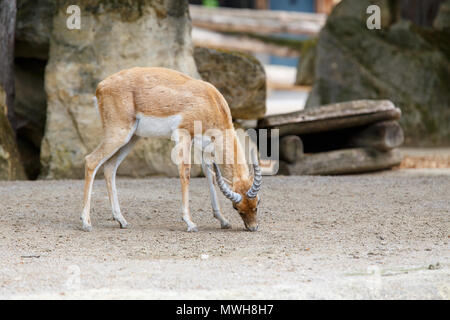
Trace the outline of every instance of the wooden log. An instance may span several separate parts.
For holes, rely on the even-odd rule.
[[[294,57],[298,58],[300,54],[299,50],[295,50],[289,47],[265,42],[261,40],[242,35],[230,35],[212,31],[201,28],[194,27],[192,31],[192,38],[194,45],[214,49],[222,49],[242,51],[256,53],[266,53],[279,56],[288,57]]]
[[[194,26],[211,30],[226,32],[237,32],[267,34],[282,33],[299,34],[316,35],[325,23],[327,15],[314,13],[306,13],[272,10],[260,10],[227,8],[212,8],[195,5],[190,5],[189,8],[191,18]]]
[[[258,128],[278,128],[280,136],[289,135],[294,135],[321,132],[366,125],[380,121],[391,120],[396,120],[400,118],[401,112],[399,108],[396,108],[392,102],[388,100],[357,100],[355,101],[345,102],[327,105],[282,115],[271,116],[261,119],[258,123]]]
[[[402,144],[404,140],[404,136],[403,131],[400,125],[395,121],[382,121],[371,125],[354,134],[347,143],[347,147],[367,147],[376,149],[382,151],[386,151],[398,147]]]
[[[373,149],[359,148],[345,149],[333,151],[310,154],[305,154],[300,160],[293,164],[289,164],[285,162],[280,163],[280,169],[278,173],[286,175],[330,175],[358,173],[375,171],[390,168],[401,163],[403,157],[401,153],[397,148],[386,152],[380,152]]]
[[[14,83],[14,39],[16,19],[16,0],[8,0],[4,1],[0,1],[0,85],[6,94],[6,102],[8,118],[14,131],[16,126],[14,110],[14,96],[15,92]]]
[[[303,144],[301,138],[294,135],[284,136],[284,137],[280,138],[279,149],[279,153],[280,159],[285,161],[289,163],[294,163],[300,159],[303,155]]]

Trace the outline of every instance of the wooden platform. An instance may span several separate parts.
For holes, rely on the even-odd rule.
[[[293,175],[313,175],[344,174],[366,172],[385,169],[398,165],[402,160],[402,155],[397,149],[404,141],[403,130],[397,121],[401,116],[401,110],[388,100],[359,100],[328,105],[287,114],[266,117],[258,122],[258,128],[279,129],[279,173]]]
[[[401,116],[401,110],[388,100],[358,100],[354,101],[327,105],[315,108],[308,109],[292,113],[268,117],[261,119],[258,123],[258,128],[278,128],[280,131],[280,136],[291,134],[301,134],[328,131],[365,125],[379,121],[390,120],[398,120]]]

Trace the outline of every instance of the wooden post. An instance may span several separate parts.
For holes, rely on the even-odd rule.
[[[261,10],[266,10],[270,8],[270,0],[255,0],[255,8]]]

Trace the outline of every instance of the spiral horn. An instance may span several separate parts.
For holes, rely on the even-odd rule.
[[[246,194],[247,194],[247,197],[251,199],[256,197],[261,187],[262,180],[262,176],[260,167],[259,166],[257,157],[255,152],[253,150],[252,155],[254,173],[254,177],[253,182],[251,187]]]
[[[234,203],[238,203],[242,200],[242,196],[238,193],[234,192],[224,180],[221,174],[220,170],[218,166],[215,162],[213,162],[214,170],[216,174],[216,179],[220,190],[221,190],[225,197],[232,201]]]

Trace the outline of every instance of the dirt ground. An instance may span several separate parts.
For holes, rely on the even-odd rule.
[[[398,167],[402,169],[406,169],[441,168],[450,168],[450,148],[402,148],[403,157],[403,161]]]
[[[0,182],[0,298],[112,298],[191,299],[202,298],[297,299],[301,298],[410,299],[450,299],[449,249],[450,225],[450,169],[427,170],[399,170],[376,174],[330,177],[264,177],[261,194],[260,231],[253,233],[244,231],[239,217],[225,199],[221,198],[222,209],[234,228],[223,231],[212,216],[206,179],[193,179],[191,185],[191,208],[200,232],[187,234],[185,224],[181,221],[179,183],[177,179],[157,178],[140,180],[118,179],[118,187],[122,210],[131,227],[122,231],[112,219],[104,180],[95,181],[93,197],[93,232],[81,232],[79,219],[83,181]]]

